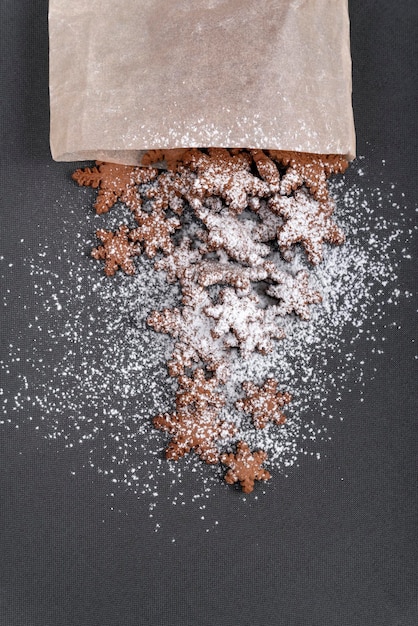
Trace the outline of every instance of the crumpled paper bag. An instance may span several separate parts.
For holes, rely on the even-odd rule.
[[[135,165],[140,163],[144,151],[149,149],[191,147],[240,147],[343,154],[350,159],[355,156],[355,136],[351,97],[351,62],[347,0],[87,0],[49,0],[50,69],[50,144],[53,158],[58,161],[103,160]]]

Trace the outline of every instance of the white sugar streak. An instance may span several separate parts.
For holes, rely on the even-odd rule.
[[[3,405],[2,423],[19,425],[28,420],[48,438],[62,441],[65,446],[84,449],[86,462],[113,481],[126,486],[147,502],[151,516],[157,519],[156,506],[163,500],[178,504],[192,501],[204,509],[203,502],[225,487],[219,479],[220,468],[204,465],[192,455],[178,463],[166,461],[162,456],[166,437],[152,428],[151,419],[156,413],[173,408],[176,384],[166,373],[165,363],[173,341],[147,328],[145,321],[151,310],[179,305],[179,288],[167,284],[163,273],[154,271],[153,262],[140,257],[135,277],[119,275],[112,280],[101,275],[102,268],[85,257],[85,242],[66,241],[67,252],[58,274],[55,258],[47,246],[28,261],[37,303],[28,312],[27,334],[11,341],[9,359],[0,363],[5,386],[0,392]],[[311,321],[305,322],[291,316],[285,323],[286,339],[275,342],[274,352],[266,356],[256,354],[244,361],[238,353],[233,356],[232,375],[226,386],[228,403],[220,417],[237,421],[240,435],[253,448],[262,448],[268,453],[269,461],[266,465],[273,474],[285,474],[302,453],[316,455],[315,441],[328,439],[327,430],[341,392],[354,384],[363,384],[364,365],[356,356],[356,343],[368,339],[370,352],[382,350],[382,339],[373,333],[373,320],[383,320],[388,307],[397,305],[410,295],[397,282],[398,265],[409,257],[408,240],[412,232],[391,192],[367,191],[357,184],[350,186],[340,180],[332,184],[331,190],[337,201],[336,218],[347,235],[347,242],[341,247],[325,246],[324,262],[310,270],[311,284],[323,294],[323,304],[311,307]],[[243,413],[240,418],[233,404],[242,395],[241,382],[248,379],[260,384],[269,376],[277,377],[279,389],[292,392],[293,400],[285,409],[288,420],[283,426],[270,425],[257,432]],[[379,215],[379,207],[391,203],[395,217],[389,224]],[[307,267],[303,255],[298,253],[293,263],[294,270]],[[10,293],[4,293],[4,307],[9,306]],[[122,223],[116,209],[114,223]],[[1,258],[1,264],[8,267],[8,259]],[[268,491],[269,487],[260,485],[258,491]],[[24,375],[20,364],[27,361]],[[364,177],[364,166],[357,174]]]

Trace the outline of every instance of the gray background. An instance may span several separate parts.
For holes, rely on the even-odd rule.
[[[379,370],[366,386],[362,404],[356,394],[343,393],[340,409],[346,420],[333,426],[332,441],[326,445],[321,463],[303,458],[288,480],[276,479],[268,497],[242,508],[237,492],[221,490],[210,511],[220,524],[208,534],[187,507],[162,510],[163,530],[158,534],[133,494],[119,490],[109,505],[107,482],[87,467],[81,449],[66,450],[39,437],[28,422],[0,427],[0,624],[7,626],[128,626],[149,625],[185,626],[229,624],[259,626],[412,626],[418,623],[417,591],[416,402],[414,359],[415,303],[411,298],[385,318],[387,341],[384,358],[370,355],[370,346],[358,346],[357,357],[366,357],[370,374],[376,365]],[[11,289],[10,306],[2,312],[0,335],[3,360],[7,360],[7,342],[28,327],[22,302],[30,289],[19,240],[34,250],[49,231],[52,246],[60,239],[58,198],[66,195],[74,207],[79,202],[78,189],[68,180],[75,164],[52,163],[48,145],[48,52],[46,0],[0,0],[1,53],[1,158],[0,254],[15,261],[2,282],[2,290]],[[385,173],[405,191],[406,210],[413,215],[417,197],[418,8],[415,0],[367,2],[351,0],[354,107],[359,155],[365,156],[371,188],[382,180],[382,160],[386,160]],[[402,289],[416,289],[413,263],[403,262],[398,276]],[[84,218],[82,206],[74,226],[74,237]],[[391,321],[402,327],[402,333],[390,327]],[[110,512],[110,505],[124,513]]]

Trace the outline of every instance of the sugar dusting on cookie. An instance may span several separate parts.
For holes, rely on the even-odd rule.
[[[169,438],[153,427],[152,418],[161,413],[173,414],[178,386],[176,379],[167,375],[166,362],[173,350],[173,338],[155,332],[146,322],[152,310],[180,308],[182,295],[178,284],[167,282],[164,272],[154,270],[154,260],[143,255],[135,259],[136,273],[131,277],[120,272],[110,280],[86,254],[95,242],[65,240],[59,275],[46,237],[44,248],[26,260],[34,291],[27,331],[31,346],[22,338],[11,339],[9,360],[0,363],[6,383],[2,392],[3,410],[1,421],[19,425],[28,419],[42,435],[66,447],[78,447],[88,463],[109,480],[109,496],[120,487],[127,488],[145,502],[158,530],[158,505],[193,503],[203,511],[219,489],[230,489],[220,482],[226,468],[202,463],[195,453],[186,455],[178,462],[165,460],[162,449]],[[364,386],[364,363],[355,356],[359,339],[367,339],[371,352],[384,351],[384,338],[373,331],[374,324],[381,326],[387,310],[411,296],[397,281],[398,266],[409,257],[408,244],[413,232],[403,213],[397,189],[365,191],[361,183],[367,169],[364,161],[352,167],[362,179],[349,184],[342,180],[331,182],[331,194],[336,200],[335,220],[346,234],[346,243],[337,247],[325,247],[322,263],[311,266],[299,246],[287,264],[293,275],[309,270],[311,288],[321,294],[322,302],[309,307],[309,322],[292,313],[281,320],[286,338],[274,342],[271,354],[253,353],[244,360],[238,349],[231,350],[230,373],[222,391],[228,402],[219,410],[219,419],[235,424],[235,442],[245,441],[252,451],[263,450],[268,459],[263,466],[274,482],[291,473],[301,454],[317,456],[316,442],[328,440],[332,417],[340,417],[337,403],[343,391]],[[237,404],[243,397],[243,383],[249,381],[261,388],[267,378],[277,380],[278,390],[293,397],[283,410],[287,418],[279,425],[267,422],[263,428],[254,428],[252,415],[238,410]],[[123,223],[134,229],[133,214],[117,206],[105,218],[86,214],[91,233],[101,227],[113,232]],[[394,218],[390,224],[379,216],[379,206],[392,204]],[[262,480],[251,497],[262,497],[271,487]],[[232,454],[239,448],[231,447],[226,436],[224,455]],[[19,363],[27,361],[26,375],[20,373]],[[14,392],[9,392],[8,377],[14,381]],[[203,318],[201,323],[213,329],[211,321]],[[63,240],[69,231],[63,222]],[[5,274],[9,260],[2,259]],[[193,224],[189,224],[190,236],[194,235]],[[2,300],[8,304],[7,292]]]

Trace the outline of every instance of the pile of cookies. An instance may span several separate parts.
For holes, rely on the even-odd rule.
[[[154,269],[165,273],[168,282],[180,284],[182,298],[180,307],[150,312],[147,322],[155,331],[170,335],[174,341],[172,354],[167,363],[169,374],[177,379],[176,411],[155,416],[154,427],[170,435],[165,457],[176,460],[192,451],[209,464],[221,463],[226,468],[225,481],[230,484],[238,482],[245,493],[253,491],[255,480],[267,480],[271,474],[262,466],[267,460],[265,452],[251,449],[247,442],[239,439],[235,422],[220,418],[226,399],[222,391],[230,375],[231,352],[237,352],[245,359],[255,351],[265,354],[272,351],[274,342],[284,338],[283,321],[286,316],[297,316],[303,320],[309,320],[311,305],[321,303],[321,294],[310,285],[308,268],[322,261],[324,244],[342,244],[345,236],[333,219],[335,206],[328,189],[329,175],[344,172],[348,164],[343,156],[296,153],[254,149],[189,149],[149,151],[140,167],[97,162],[96,166],[77,170],[72,177],[80,185],[98,189],[95,205],[96,213],[105,213],[121,202],[132,212],[135,228],[122,223],[116,231],[98,230],[96,234],[100,244],[91,252],[94,258],[103,262],[106,275],[112,276],[119,270],[130,275],[135,273],[135,258],[142,254],[154,260]],[[243,396],[235,404],[236,409],[251,417],[254,429],[261,429],[271,422],[278,428],[286,420],[283,409],[291,400],[290,394],[278,388],[278,382],[271,378],[258,385],[251,381],[243,382]],[[306,267],[293,272],[290,264],[297,246],[306,254]]]

